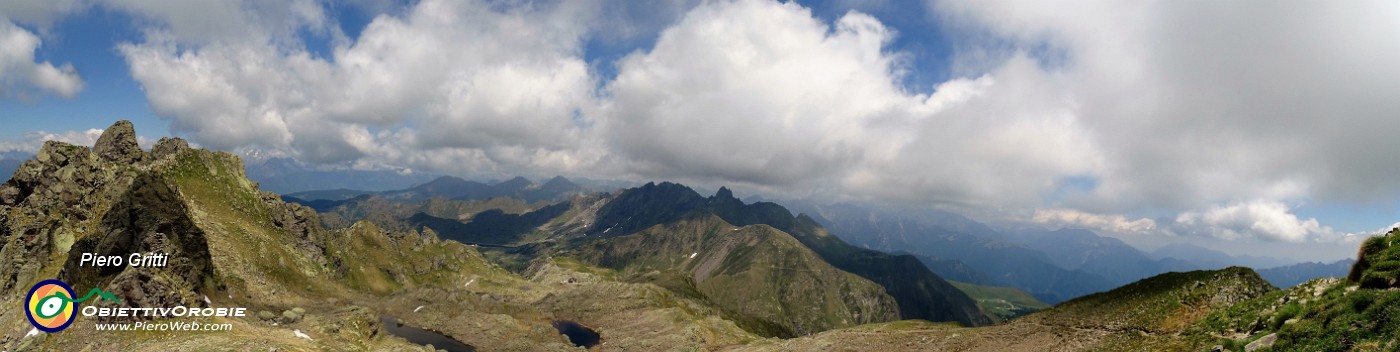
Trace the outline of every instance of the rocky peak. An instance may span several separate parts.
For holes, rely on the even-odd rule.
[[[99,157],[104,160],[118,163],[129,164],[142,161],[144,154],[138,143],[132,122],[122,119],[106,129],[99,138],[92,151]]]
[[[716,200],[724,200],[735,199],[731,190],[726,187],[721,187],[716,194],[715,197]]]
[[[177,154],[181,151],[190,149],[188,142],[179,138],[164,137],[157,142],[152,149],[151,154],[154,159],[162,159],[167,156]]]
[[[540,186],[542,189],[563,190],[575,190],[580,188],[579,186],[563,176],[556,176]]]
[[[495,187],[507,191],[514,191],[524,189],[532,185],[533,182],[521,176],[517,176],[509,180],[496,184]]]

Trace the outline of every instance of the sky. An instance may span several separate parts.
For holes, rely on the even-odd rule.
[[[1319,261],[1351,256],[1360,239],[1400,222],[1400,137],[1400,64],[1400,3],[1389,1],[1218,2],[1210,1],[1026,1],[974,0],[884,1],[623,1],[20,0],[0,2],[0,151],[33,151],[48,138],[88,144],[113,120],[132,119],[144,140],[177,135],[206,148],[292,158],[330,168],[417,170],[468,176],[554,175],[727,186],[757,194],[950,209],[984,220],[1089,228],[1142,246],[1189,241],[1259,256],[1274,253]]]

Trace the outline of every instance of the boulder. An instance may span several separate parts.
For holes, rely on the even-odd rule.
[[[126,164],[136,163],[143,159],[144,154],[139,145],[132,123],[126,120],[122,120],[117,122],[104,131],[94,146],[93,151],[101,159],[112,162]]]
[[[157,160],[162,159],[168,156],[177,154],[184,150],[190,149],[188,142],[180,138],[162,137],[153,147],[151,153],[152,158]]]
[[[1272,333],[1246,345],[1244,350],[1247,352],[1253,352],[1263,348],[1270,347],[1274,345],[1278,338],[1276,333]]]

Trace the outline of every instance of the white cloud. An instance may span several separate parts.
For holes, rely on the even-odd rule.
[[[297,31],[304,29],[325,35],[337,36],[336,28],[328,17],[325,7],[330,5],[318,0],[291,0],[287,1],[247,0],[110,0],[100,3],[107,8],[126,12],[148,22],[151,30],[158,30],[179,43],[199,45],[217,42],[258,44],[271,43],[287,46],[300,46],[295,37]]]
[[[578,57],[589,11],[585,2],[566,2],[555,5],[507,5],[452,1],[424,1],[399,16],[383,15],[373,20],[355,41],[335,46],[332,58],[314,57],[301,48],[278,45],[275,40],[221,40],[213,36],[208,43],[184,45],[176,25],[152,31],[143,43],[121,45],[121,50],[157,115],[170,119],[175,130],[192,134],[197,140],[213,148],[230,149],[253,145],[312,161],[482,172],[498,166],[569,170],[599,156],[585,148],[580,130],[586,122],[574,118],[590,98],[595,83],[585,63]]]
[[[11,141],[0,141],[0,153],[15,152],[30,154],[36,153],[46,141],[58,141],[80,146],[94,146],[104,130],[100,129],[89,129],[82,131],[69,131],[54,133],[43,131],[37,131],[25,133],[22,139]],[[153,144],[151,140],[143,136],[137,136],[138,144],[148,150]]]
[[[1400,90],[1400,55],[1395,13],[1400,13],[1400,4],[1389,2],[1313,2],[1302,4],[1157,1],[1139,2],[1090,1],[1069,5],[1043,2],[935,0],[931,4],[956,33],[983,34],[959,36],[967,60],[1015,56],[997,50],[1040,49],[1041,68],[1023,75],[997,75],[997,81],[1038,80],[1037,75],[1052,74],[1062,79],[1042,88],[1062,93],[1076,123],[1104,156],[1103,169],[1091,174],[1101,181],[1098,188],[1067,201],[1070,206],[1099,211],[1129,211],[1137,209],[1192,209],[1236,199],[1296,199],[1361,200],[1388,199],[1400,193],[1400,182],[1385,165],[1400,163],[1400,142],[1387,131],[1400,130],[1400,119],[1393,118],[1400,102],[1384,93]],[[1013,94],[990,97],[1007,105],[1025,105],[1024,99]],[[1002,66],[1017,65],[1013,58],[1000,61]]]
[[[1195,234],[1203,234],[1229,240],[1257,238],[1272,241],[1299,242],[1309,241],[1320,242],[1334,242],[1342,239],[1343,234],[1329,227],[1321,225],[1315,218],[1301,219],[1294,214],[1289,206],[1279,201],[1256,200],[1245,202],[1237,202],[1222,206],[1213,206],[1203,211],[1193,211],[1180,213],[1175,220],[1178,230]]]
[[[1054,208],[1047,209],[1036,209],[1031,220],[1040,224],[1063,227],[1076,227],[1108,232],[1117,234],[1130,233],[1145,233],[1158,230],[1155,220],[1145,218],[1135,219],[1130,219],[1122,215],[1088,213],[1072,209]]]
[[[872,17],[856,13],[843,16],[832,29],[795,3],[744,1],[707,3],[692,10],[679,23],[663,32],[653,49],[627,57],[619,63],[618,77],[606,87],[608,101],[597,114],[601,131],[611,147],[628,159],[630,168],[647,177],[692,177],[769,184],[787,184],[849,168],[869,148],[871,125],[901,106],[918,102],[901,94],[890,78],[895,58],[880,51],[892,33]]]
[[[1004,66],[973,81],[955,80],[943,84],[919,106],[911,108],[909,123],[893,126],[890,133],[875,134],[873,139],[900,135],[897,131],[908,133],[893,154],[867,159],[869,167],[845,181],[847,186],[879,197],[917,203],[933,201],[991,207],[1026,207],[1035,205],[1066,176],[1094,174],[1103,168],[1103,154],[1081,125],[1071,96],[1052,88],[1064,83],[1057,74],[1039,71],[1035,63],[1024,55],[1016,55]],[[1008,97],[1015,97],[1015,103],[1008,102]]]
[[[42,45],[39,37],[0,16],[0,96],[8,96],[22,98],[31,98],[30,87],[66,98],[73,98],[83,88],[83,81],[70,64],[56,66],[49,62],[39,62],[35,60],[35,51]]]
[[[908,93],[897,83],[908,68],[906,57],[885,47],[896,34],[873,17],[852,11],[829,26],[795,3],[738,1],[706,3],[692,10],[678,24],[664,31],[653,49],[622,59],[617,79],[607,85],[605,104],[598,117],[607,142],[629,162],[628,168],[646,177],[744,183],[782,189],[831,189],[883,199],[916,203],[931,200],[984,204],[1029,201],[1061,175],[1091,172],[1100,161],[1067,110],[1066,98],[1047,89],[1059,79],[1052,74],[1040,74],[1041,81],[1014,80],[1004,83],[995,77],[1001,74],[1036,74],[1029,59],[976,79],[958,79],[941,84],[932,96]],[[991,98],[1015,93],[1026,105],[1010,105]]]

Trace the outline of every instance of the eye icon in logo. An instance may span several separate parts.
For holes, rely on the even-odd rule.
[[[45,332],[52,333],[64,330],[73,322],[77,304],[74,300],[74,294],[72,288],[62,281],[52,279],[39,282],[33,287],[26,299],[26,312],[31,323],[38,329]]]

